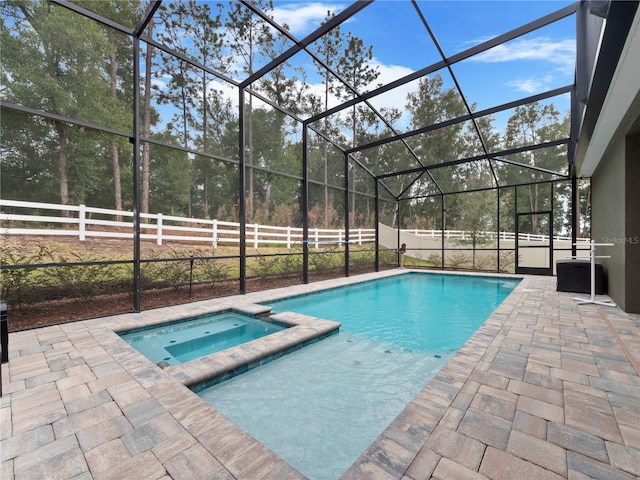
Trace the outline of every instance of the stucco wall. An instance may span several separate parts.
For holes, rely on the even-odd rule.
[[[603,263],[608,285],[608,293],[621,308],[625,309],[625,250],[624,246],[625,230],[625,148],[624,141],[619,140],[612,143],[599,164],[591,179],[592,239],[599,243],[614,243],[613,247],[598,247],[596,251],[597,255],[610,255],[611,258],[597,260]]]
[[[625,154],[626,178],[626,225],[625,252],[626,268],[625,272],[626,282],[626,311],[640,313],[640,133],[626,136],[626,150]],[[640,124],[640,120],[635,123]]]

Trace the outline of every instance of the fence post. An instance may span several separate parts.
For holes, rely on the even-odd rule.
[[[212,228],[212,232],[213,240],[212,244],[213,248],[217,248],[217,230],[218,226],[217,223],[217,219],[214,219],[213,221]]]
[[[258,224],[254,224],[254,248],[257,249],[258,249],[259,245],[258,240]]]
[[[318,249],[319,247],[318,240],[319,242],[319,230],[317,227],[315,230],[315,249]]]
[[[163,230],[162,232],[163,222],[163,214],[158,212],[157,217],[157,245],[160,246],[162,245],[162,236]]]
[[[85,221],[86,211],[86,206],[82,204],[79,207],[78,221],[79,229],[79,240],[81,241],[85,241],[86,237],[86,225]]]
[[[358,242],[359,246],[362,246],[362,229],[358,229]]]
[[[338,232],[338,243],[342,243],[343,238],[342,235],[343,230],[339,229]]]
[[[287,228],[287,249],[291,249],[291,228],[289,225]]]

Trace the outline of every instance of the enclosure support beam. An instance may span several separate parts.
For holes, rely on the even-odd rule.
[[[140,116],[140,88],[133,88],[133,134],[132,138],[133,148],[132,202],[133,218],[133,309],[136,313],[141,312],[141,248],[140,225]],[[138,36],[133,37],[133,84],[137,87],[140,83],[140,41]]]
[[[400,263],[400,255],[399,250],[401,238],[401,227],[402,229],[401,221],[401,217],[400,200],[396,200],[396,214],[398,229],[397,227],[396,244],[396,262],[399,267]]]
[[[239,217],[239,255],[240,293],[246,293],[246,219],[245,190],[245,177],[246,173],[244,141],[245,132],[244,127],[244,90],[240,87],[239,92],[238,125],[239,129],[238,138],[238,156],[240,164],[239,167],[239,203],[238,207]]]
[[[344,276],[349,278],[349,213],[350,209],[349,198],[349,155],[346,153],[344,153],[344,166],[345,188],[344,208],[345,228],[345,253]],[[355,163],[354,166],[355,169]]]
[[[309,223],[308,219],[309,205],[309,186],[308,163],[308,141],[307,137],[308,133],[308,126],[303,123],[302,132],[302,211],[302,226],[303,230],[302,234],[303,264],[303,284],[309,284],[309,246],[308,242],[309,238]]]
[[[496,246],[497,250],[496,259],[496,263],[497,273],[501,272],[500,271],[500,233],[501,229],[500,220],[500,195],[501,191],[499,185],[496,189],[497,198],[496,229],[496,239],[497,243]]]
[[[380,268],[379,267],[379,182],[376,178],[375,183],[375,201],[374,199],[375,206],[374,210],[375,214],[374,220],[375,224],[375,271],[379,272]]]
[[[446,217],[445,194],[440,194],[441,200],[441,270],[444,270],[445,260],[445,239],[446,221]]]
[[[578,232],[580,227],[577,212],[580,199],[579,196],[579,191],[577,187],[577,179],[574,173],[571,180],[571,206],[570,204],[571,212],[571,240],[572,246],[571,253],[572,257],[577,256],[577,242]]]

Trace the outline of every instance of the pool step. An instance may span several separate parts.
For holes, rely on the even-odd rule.
[[[204,349],[208,349],[211,345],[215,344],[218,351],[224,349],[226,344],[233,345],[237,344],[236,339],[246,334],[247,328],[247,324],[243,323],[234,322],[234,324],[228,325],[226,329],[217,332],[181,342],[168,345],[164,347],[171,355],[184,362],[181,357],[188,355],[192,358],[194,353]]]

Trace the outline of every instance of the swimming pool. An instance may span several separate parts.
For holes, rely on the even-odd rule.
[[[272,303],[275,311],[293,310],[297,312],[342,322],[340,333],[220,384],[197,391],[200,396],[308,477],[315,480],[336,479],[343,473],[465,342],[518,283],[518,279],[413,273],[391,277]]]
[[[119,334],[123,339],[154,363],[165,362],[170,365],[175,365],[256,339],[282,330],[288,327],[233,312],[225,312],[192,318],[166,324],[125,332]]]

